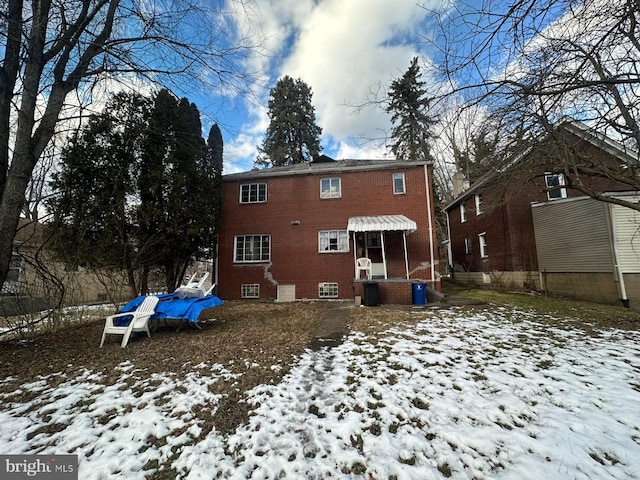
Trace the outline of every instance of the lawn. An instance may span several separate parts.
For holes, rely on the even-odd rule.
[[[458,292],[485,300],[488,304],[447,308],[415,307],[354,307],[349,304],[300,303],[288,304],[231,302],[203,313],[202,331],[161,326],[150,339],[136,337],[125,350],[113,336],[102,349],[98,348],[102,325],[98,320],[39,338],[0,343],[0,451],[5,453],[78,454],[80,479],[135,478],[305,478],[425,479],[434,478],[487,479],[639,478],[640,474],[640,340],[637,312],[584,303],[478,291]],[[335,348],[310,349],[312,338],[325,308],[338,308],[346,317],[349,330],[344,342]]]

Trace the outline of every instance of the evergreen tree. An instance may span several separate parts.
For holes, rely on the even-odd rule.
[[[262,147],[258,147],[259,155],[255,165],[264,166],[278,166],[296,164],[311,160],[321,152],[320,137],[322,130],[316,123],[315,110],[311,102],[312,98],[311,88],[302,80],[285,76],[277,82],[276,86],[270,90],[270,99],[268,103],[270,121]]]
[[[385,111],[391,114],[391,120],[393,127],[391,131],[392,151],[398,159],[409,160],[433,160],[430,150],[430,142],[433,136],[432,131],[432,126],[435,122],[428,114],[430,100],[424,87],[425,82],[420,80],[420,71],[417,57],[414,57],[408,69],[401,78],[394,80],[390,87],[388,104]]]
[[[221,226],[221,222],[223,203],[222,185],[223,163],[223,140],[221,131],[218,124],[214,124],[211,128],[208,135],[204,169],[211,181],[212,207],[214,214],[214,229],[216,238]],[[216,243],[212,241],[212,246]]]
[[[141,239],[149,248],[144,254],[146,268],[160,266],[164,271],[168,291],[174,291],[190,262],[201,255],[210,248],[211,235],[208,227],[208,217],[213,214],[209,208],[206,199],[206,183],[203,179],[202,165],[205,152],[205,144],[201,134],[201,123],[197,107],[185,98],[178,100],[168,91],[163,89],[156,96],[153,110],[149,120],[149,129],[143,152],[139,182],[140,196],[140,206],[138,212]]]
[[[118,93],[109,101],[103,113],[92,116],[85,127],[75,134],[63,150],[60,171],[54,175],[51,185],[56,193],[47,203],[47,207],[53,214],[53,220],[50,225],[51,247],[58,257],[70,265],[81,266],[93,269],[125,270],[127,274],[132,295],[137,295],[139,290],[134,273],[138,266],[136,253],[135,224],[129,199],[136,191],[135,181],[141,146],[151,105],[149,99],[139,94]]]

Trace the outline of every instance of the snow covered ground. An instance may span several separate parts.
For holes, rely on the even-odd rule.
[[[562,320],[549,321],[529,312],[504,306],[472,310],[415,311],[421,322],[397,326],[376,337],[354,331],[341,346],[304,354],[281,384],[257,387],[249,396],[255,408],[249,423],[227,437],[204,428],[201,411],[214,411],[219,398],[209,387],[234,375],[222,364],[199,364],[182,378],[173,373],[151,375],[129,363],[120,364],[118,381],[103,386],[104,376],[88,370],[73,379],[61,373],[22,386],[20,391],[0,396],[0,452],[7,454],[34,453],[73,453],[79,455],[79,479],[143,479],[164,464],[177,471],[178,478],[289,479],[362,478],[367,479],[640,479],[640,333],[617,330],[601,330],[592,335],[571,328]]]

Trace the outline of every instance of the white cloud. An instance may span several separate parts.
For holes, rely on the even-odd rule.
[[[256,3],[260,16],[259,27],[251,33],[261,39],[267,55],[251,57],[251,68],[265,71],[264,83],[257,87],[256,94],[266,105],[269,90],[280,77],[287,75],[301,79],[311,86],[318,123],[323,129],[322,144],[327,147],[324,153],[341,158],[382,158],[385,150],[369,144],[362,146],[359,137],[376,138],[389,128],[388,116],[370,106],[355,113],[353,106],[365,104],[372,90],[381,87],[380,93],[384,95],[390,82],[405,72],[412,57],[422,54],[417,36],[425,33],[425,20],[429,12],[412,0],[351,0],[347,2],[340,0],[264,0]],[[266,109],[253,106],[242,132],[231,143],[237,146],[236,154],[252,151],[245,164],[252,162],[267,125]],[[241,142],[253,142],[250,148],[241,146]],[[246,19],[238,17],[237,24],[243,24]]]

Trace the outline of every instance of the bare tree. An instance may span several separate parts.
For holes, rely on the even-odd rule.
[[[4,54],[0,68],[0,286],[6,278],[19,216],[25,204],[25,195],[34,169],[61,122],[61,113],[72,99],[74,104],[90,99],[96,85],[105,81],[130,81],[135,77],[165,85],[188,78],[190,82],[198,79],[225,90],[241,88],[248,74],[240,70],[234,59],[257,47],[237,38],[231,38],[234,33],[222,13],[228,2],[187,0],[145,2],[112,0],[5,0],[0,8],[0,49]],[[242,0],[237,0],[236,6],[243,8]]]
[[[506,3],[493,0],[484,0],[479,8],[464,3],[455,10],[440,14],[440,30],[436,42],[440,55],[436,63],[441,67],[439,78],[449,84],[447,95],[462,96],[466,105],[485,109],[500,128],[501,149],[506,152],[524,151],[530,144],[543,137],[550,141],[563,142],[566,136],[555,134],[559,123],[566,115],[579,120],[596,132],[603,145],[607,137],[617,140],[629,149],[627,161],[619,164],[592,161],[560,143],[555,147],[560,163],[558,167],[572,188],[596,199],[640,210],[638,203],[622,201],[601,191],[590,188],[594,177],[612,180],[631,190],[640,190],[638,155],[640,144],[640,31],[637,26],[640,19],[640,2],[636,0],[513,0]]]

